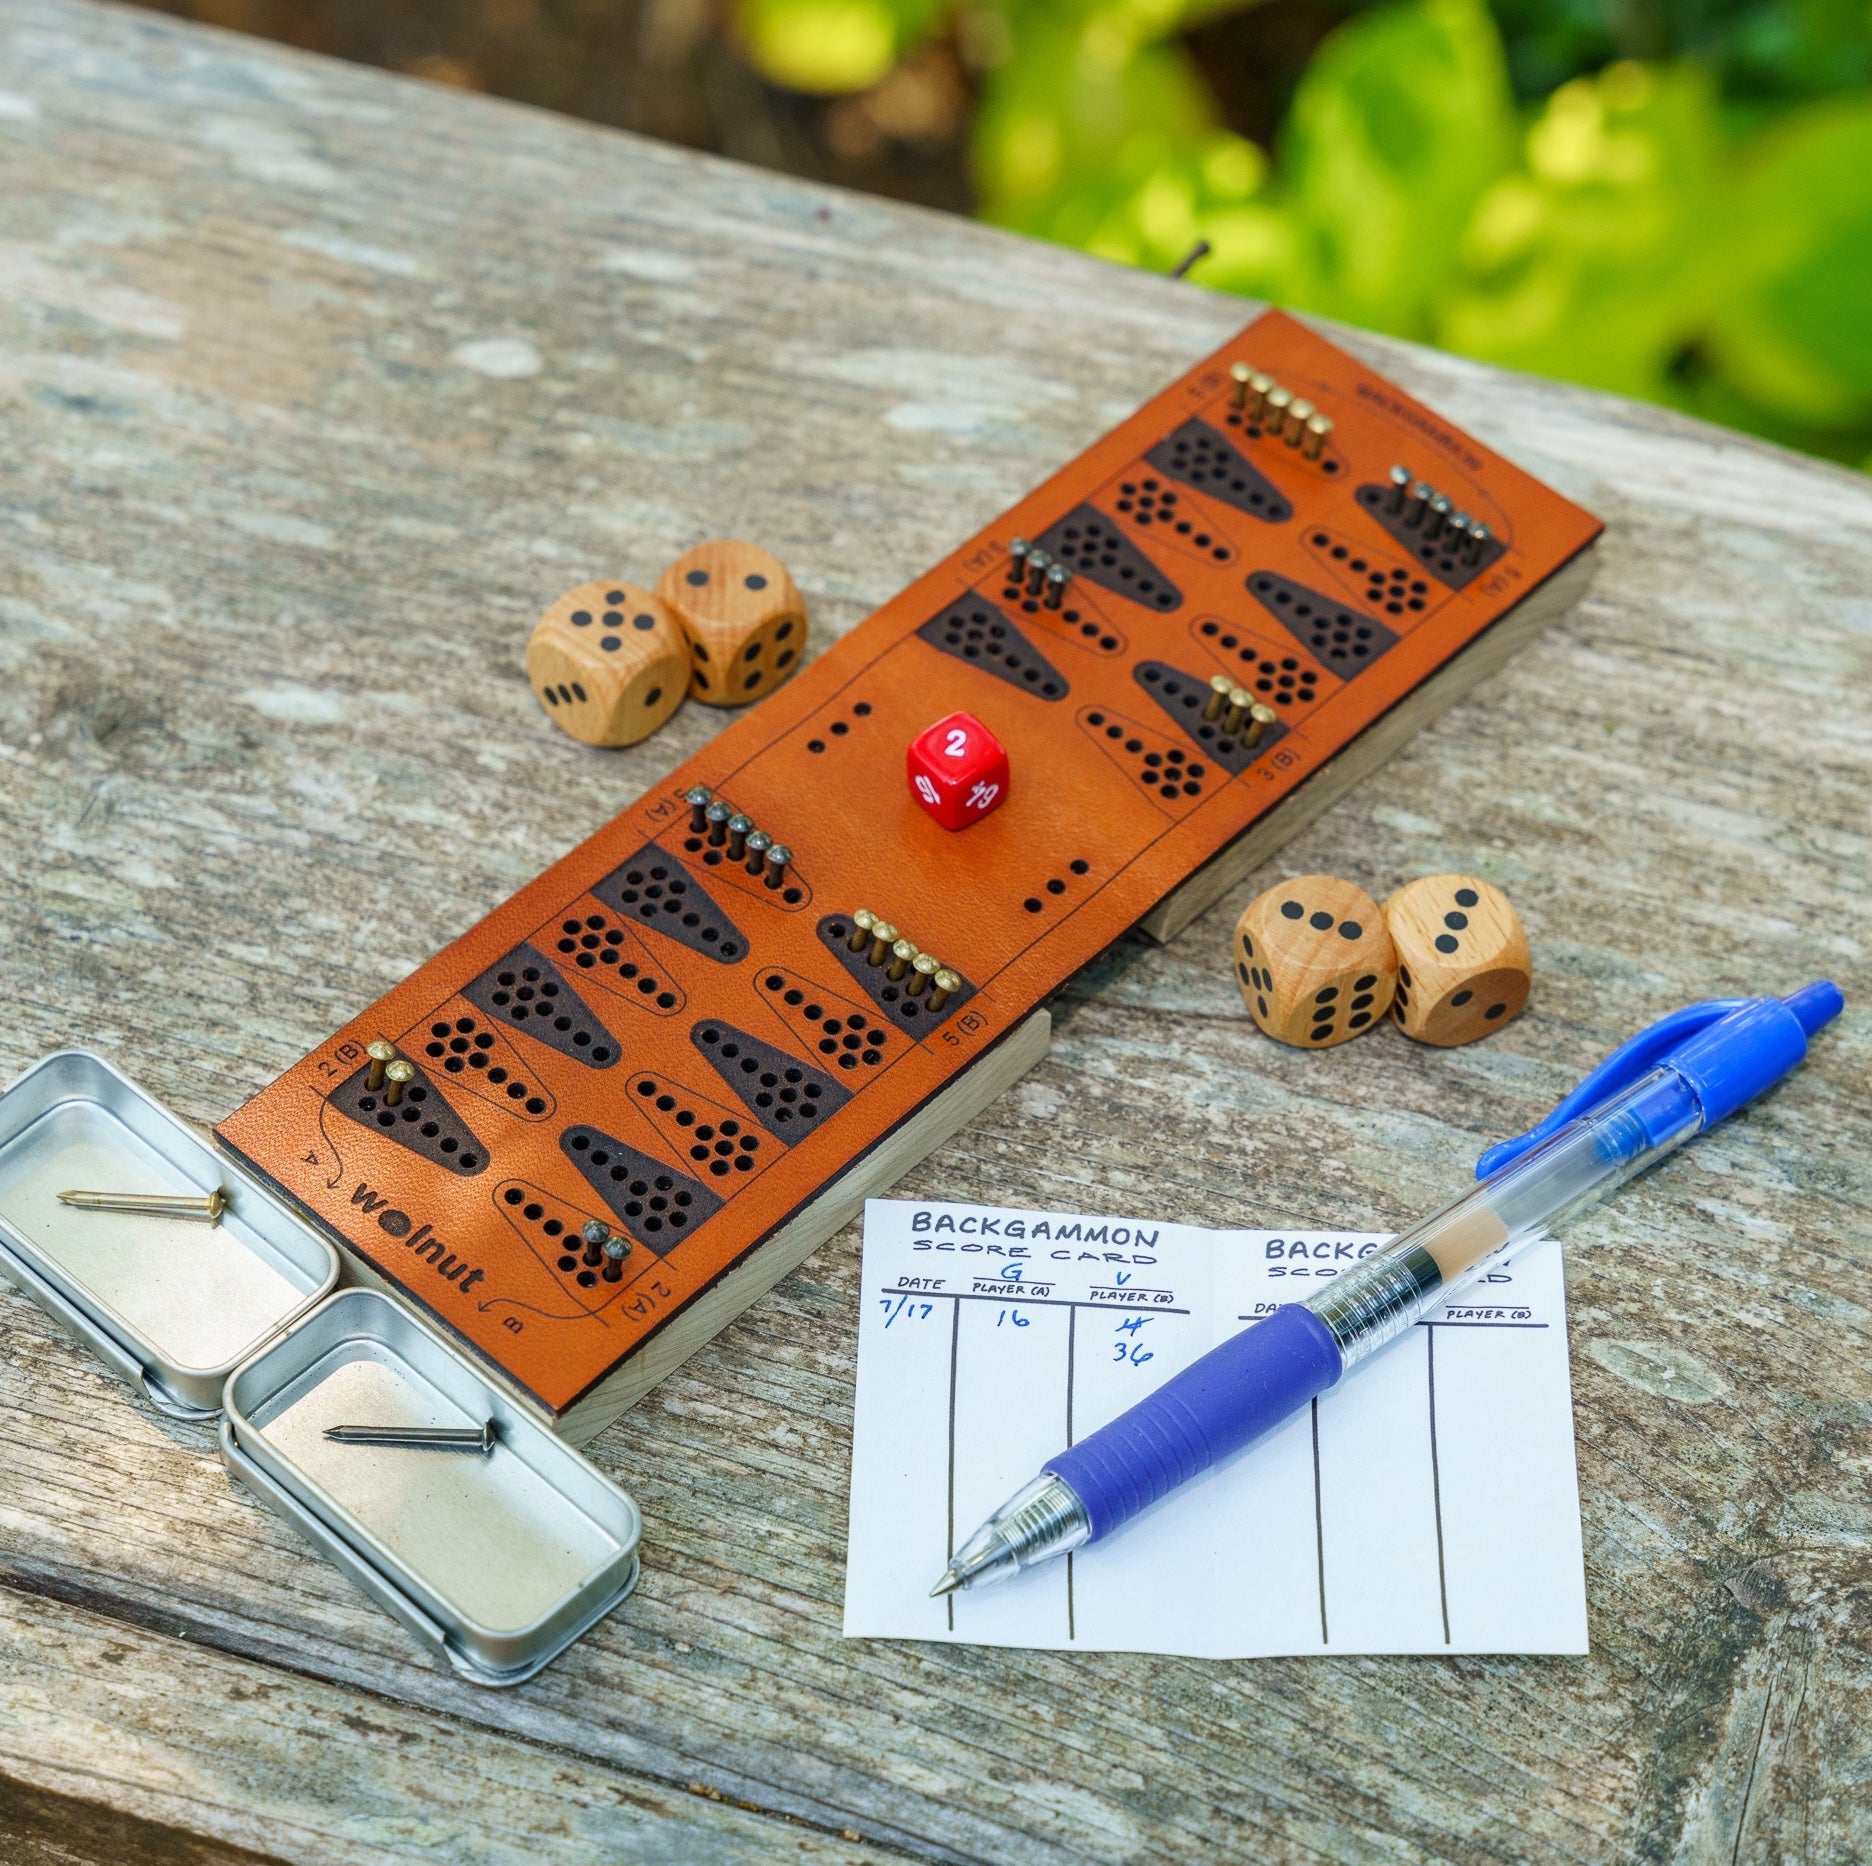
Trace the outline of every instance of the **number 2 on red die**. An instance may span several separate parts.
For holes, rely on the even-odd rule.
[[[956,712],[934,723],[911,742],[907,754],[907,773],[913,796],[939,822],[951,830],[965,828],[1005,802],[1009,786],[1009,759],[1004,747],[981,721],[968,712]]]

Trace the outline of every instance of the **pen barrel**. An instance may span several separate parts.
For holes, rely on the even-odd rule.
[[[1348,1367],[1388,1343],[1428,1310],[1457,1296],[1509,1250],[1539,1239],[1570,1214],[1604,1196],[1700,1130],[1704,1117],[1695,1091],[1672,1067],[1655,1069],[1592,1114],[1582,1115],[1451,1203],[1398,1236],[1306,1302],[1332,1334]]]
[[[1380,1348],[1412,1325],[1431,1304],[1442,1299],[1443,1276],[1435,1258],[1418,1246],[1398,1250],[1386,1249],[1365,1260],[1304,1304],[1330,1330],[1348,1367]]]
[[[1228,1339],[1117,1418],[1046,1464],[1045,1469],[1066,1481],[1085,1506],[1094,1543],[1198,1475],[1275,1428],[1339,1378],[1344,1360],[1330,1330],[1305,1306],[1290,1305]]]

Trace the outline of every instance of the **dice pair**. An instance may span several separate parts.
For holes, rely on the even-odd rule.
[[[735,706],[755,701],[781,684],[799,666],[808,627],[802,597],[783,564],[758,546],[724,539],[700,545],[671,563],[652,592],[621,580],[583,584],[560,598],[536,623],[527,648],[527,679],[555,723],[583,743],[613,747],[634,744],[664,724],[689,693],[708,705]]]
[[[1406,1036],[1447,1048],[1475,1041],[1509,1020],[1525,1005],[1531,983],[1531,957],[1524,931],[1506,896],[1486,881],[1462,875],[1436,875],[1413,881],[1380,906],[1366,892],[1336,877],[1297,876],[1265,892],[1243,912],[1234,933],[1236,975],[1249,1012],[1264,1033],[1307,1049],[1329,1047],[1362,1033],[1389,1013]]]

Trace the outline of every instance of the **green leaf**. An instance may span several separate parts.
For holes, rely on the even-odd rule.
[[[1088,245],[1115,257],[1141,258],[1163,230],[1186,219],[1173,202],[1217,143],[1210,98],[1189,58],[1178,48],[1135,41],[1136,19],[1110,8],[1079,20],[1023,16],[1010,57],[987,79],[979,107],[972,156],[984,216],[1028,232]],[[1113,214],[1129,214],[1137,224],[1114,231]]]
[[[1724,208],[1725,288],[1713,311],[1706,343],[1711,359],[1742,393],[1765,409],[1790,420],[1834,424],[1872,414],[1872,101],[1862,96],[1799,108],[1756,137],[1744,154],[1739,181]]]
[[[772,82],[793,90],[812,93],[835,93],[865,90],[879,81],[931,29],[940,11],[940,0],[737,0],[736,19],[752,63]]]
[[[1654,68],[1626,62],[1560,87],[1528,129],[1522,168],[1496,183],[1478,203],[1461,244],[1464,278],[1453,281],[1438,309],[1436,336],[1445,346],[1495,362],[1656,400],[1681,400],[1671,372],[1700,330],[1715,290],[1721,143],[1712,85],[1696,66]]]
[[[1513,159],[1515,123],[1501,43],[1481,0],[1417,0],[1359,15],[1324,42],[1301,81],[1281,144],[1287,204],[1304,235],[1300,267],[1284,295],[1292,301],[1388,331],[1428,334],[1431,304],[1453,266],[1461,233],[1475,202]]]

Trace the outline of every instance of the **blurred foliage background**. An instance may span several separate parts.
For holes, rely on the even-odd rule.
[[[172,13],[564,111],[772,167],[943,207],[1140,266],[1168,270],[1200,239],[1212,246],[1192,278],[1504,364],[1660,402],[1872,470],[1872,0],[1081,0],[146,0]]]

